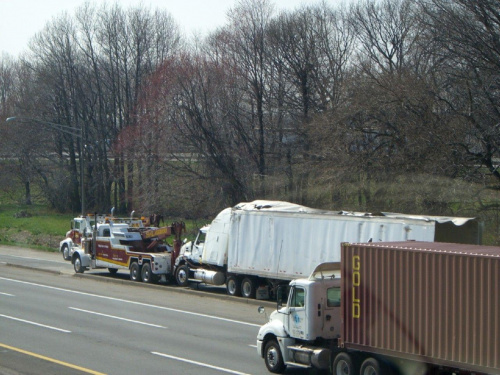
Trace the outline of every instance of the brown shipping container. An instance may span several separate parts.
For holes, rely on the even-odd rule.
[[[341,253],[342,261],[343,340],[346,347],[363,351],[489,374],[500,374],[500,247],[423,242],[379,243],[343,244]]]

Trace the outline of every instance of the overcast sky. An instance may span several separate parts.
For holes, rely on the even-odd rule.
[[[41,31],[48,21],[66,11],[72,16],[77,8],[83,4],[86,0],[0,0],[0,53],[5,52],[16,58],[20,52],[27,50],[28,42],[35,33]],[[130,6],[142,5],[146,7],[165,9],[170,13],[184,32],[189,36],[196,32],[203,35],[226,23],[226,11],[236,5],[238,0],[118,0],[107,2],[111,4],[116,2],[126,9]],[[292,10],[303,4],[317,4],[321,0],[273,0],[277,10],[282,9]],[[91,2],[100,4],[106,2],[103,0],[96,0]]]

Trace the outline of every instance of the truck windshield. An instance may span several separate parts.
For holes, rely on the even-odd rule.
[[[341,292],[339,287],[332,287],[327,290],[327,306],[330,307],[340,307],[341,299]]]
[[[200,231],[196,240],[196,245],[198,245],[205,242],[206,234],[206,232],[204,232]]]

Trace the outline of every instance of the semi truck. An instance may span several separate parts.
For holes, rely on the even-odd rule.
[[[436,217],[390,213],[372,214],[368,213],[320,210],[286,202],[261,200],[247,203],[241,203],[231,208],[226,208],[217,215],[210,225],[202,228],[195,241],[187,243],[181,248],[181,253],[176,262],[175,278],[179,285],[187,285],[189,279],[195,279],[210,284],[221,285],[226,284],[227,293],[231,295],[242,295],[247,298],[265,298],[274,296],[276,287],[293,279],[308,276],[317,264],[327,261],[340,262],[340,249],[334,245],[343,242],[367,242],[418,240],[425,241],[446,241],[470,243],[479,243],[481,236],[481,224],[473,218]]]
[[[268,371],[281,374],[287,366],[330,370],[333,374],[361,375],[500,374],[500,247],[409,241],[411,242],[341,244],[341,262],[324,263],[317,266],[308,279],[297,279],[290,282],[287,303],[283,307],[279,299],[277,309],[270,314],[269,321],[260,328],[257,337],[257,352],[264,360]]]
[[[76,273],[82,273],[87,269],[96,269],[107,268],[112,275],[122,268],[130,272],[130,279],[134,281],[153,282],[170,279],[174,272],[174,262],[180,251],[181,243],[180,236],[185,230],[185,225],[181,222],[173,223],[172,225],[158,228],[154,227],[133,226],[128,223],[121,223],[115,224],[112,219],[106,224],[94,225],[92,235],[82,238],[81,247],[75,247],[71,259]],[[173,247],[164,241],[168,236],[174,236]]]

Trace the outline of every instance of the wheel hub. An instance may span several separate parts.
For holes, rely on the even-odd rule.
[[[278,361],[277,359],[278,357],[277,352],[275,348],[271,348],[267,353],[267,359],[270,366],[275,367],[276,367]]]
[[[342,360],[343,361],[339,361],[337,365],[336,372],[337,375],[343,375],[341,374],[349,375],[349,367],[346,362]]]
[[[187,279],[187,276],[185,271],[184,270],[180,270],[178,273],[178,278],[181,283],[185,283]]]

